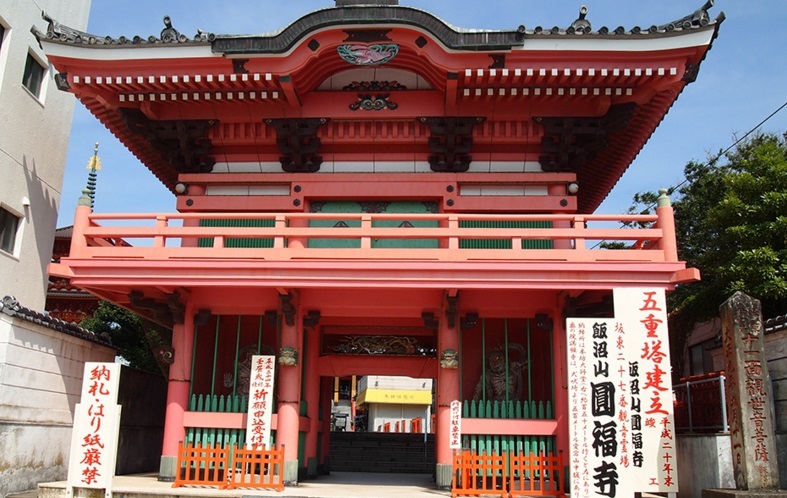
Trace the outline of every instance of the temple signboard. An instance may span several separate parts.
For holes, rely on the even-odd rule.
[[[74,429],[72,437],[67,485],[67,494],[73,495],[73,488],[103,489],[110,494],[114,475],[117,452],[117,444],[119,432],[120,408],[117,404],[119,387],[120,365],[115,363],[95,363],[85,363],[80,403],[75,404]]]
[[[246,449],[265,447],[270,447],[270,440],[273,406],[273,396],[275,369],[275,357],[271,355],[254,355],[252,359],[249,388],[249,397],[246,432]]]
[[[568,334],[569,414],[571,469],[571,485],[582,497],[631,497],[636,492],[678,492],[677,472],[665,296],[663,290],[632,288],[614,290],[615,318],[592,319],[568,318],[566,325]]]

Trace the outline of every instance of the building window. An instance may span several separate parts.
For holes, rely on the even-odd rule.
[[[4,208],[0,207],[0,250],[12,254],[14,253],[19,225],[20,217]]]
[[[40,94],[44,76],[46,69],[33,55],[28,53],[24,71],[23,84],[32,94],[38,98],[40,98]]]

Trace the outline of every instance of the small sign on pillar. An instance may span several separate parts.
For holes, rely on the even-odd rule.
[[[458,400],[453,400],[450,404],[449,419],[450,417],[449,448],[452,449],[461,449],[461,402]]]
[[[249,389],[249,397],[246,434],[246,449],[266,447],[270,447],[270,439],[273,405],[273,397],[275,370],[275,355],[254,355],[252,359]]]
[[[120,407],[117,403],[119,386],[120,365],[115,363],[91,363],[85,363],[82,388],[81,403],[76,403],[66,492],[66,496],[73,496],[73,488],[103,489],[107,497],[112,496],[112,485],[115,469],[120,421]]]

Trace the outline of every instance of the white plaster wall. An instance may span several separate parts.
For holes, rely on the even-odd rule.
[[[0,161],[0,203],[9,210],[23,216],[21,242],[13,256],[0,251],[0,296],[15,295],[23,306],[37,310],[44,310],[46,282],[46,267],[51,255],[75,98],[70,94],[57,90],[50,69],[45,76],[40,100],[36,98],[21,84],[28,52],[37,54],[39,61],[47,61],[30,30],[33,25],[45,33],[47,24],[41,17],[42,9],[60,22],[82,30],[86,29],[91,0],[3,0],[0,10],[0,21],[7,30],[0,50]],[[22,206],[25,197],[31,201],[29,207]]]
[[[714,435],[677,435],[677,460],[678,464],[679,498],[701,498],[703,489],[710,488],[735,488],[732,466],[732,457],[729,433]]]
[[[4,315],[0,313],[0,495],[32,489],[40,482],[66,479],[74,406],[79,398],[85,361],[114,362],[115,351],[106,347]]]

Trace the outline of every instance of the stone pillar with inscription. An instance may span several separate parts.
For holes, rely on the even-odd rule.
[[[738,491],[732,492],[735,496],[760,496],[759,491],[775,491],[779,485],[779,479],[772,412],[772,389],[764,349],[764,333],[762,324],[761,305],[759,301],[741,292],[737,292],[720,307],[722,326],[724,365],[727,378],[726,392],[732,452],[734,477]],[[703,490],[703,497],[720,496],[731,496],[730,491],[716,490]],[[787,493],[778,493],[770,496],[787,496]]]

